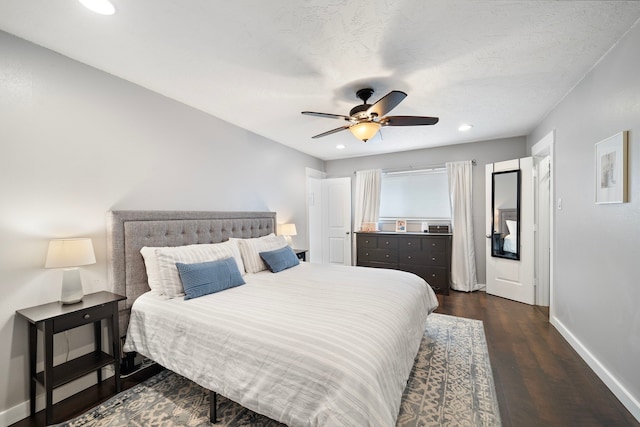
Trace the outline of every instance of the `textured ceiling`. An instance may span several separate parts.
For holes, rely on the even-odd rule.
[[[325,160],[528,134],[536,125],[640,17],[640,1],[528,1],[388,0],[384,1],[322,0],[251,0],[228,2],[209,0],[112,0],[117,14],[107,17],[91,13],[75,0],[1,0],[0,5],[0,29],[194,107],[260,135]],[[405,91],[409,95],[391,114],[440,116],[438,125],[406,128],[387,127],[365,145],[346,131],[312,141],[311,136],[343,125],[340,121],[300,115],[305,110],[344,114],[360,102],[354,92],[363,86],[376,89],[370,103],[393,89]],[[456,130],[464,122],[475,126],[465,134]],[[345,150],[336,150],[337,143],[346,145]]]

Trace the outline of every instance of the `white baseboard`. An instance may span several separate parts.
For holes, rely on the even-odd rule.
[[[640,403],[607,369],[557,318],[554,316],[550,318],[550,322],[560,333],[596,374],[620,401],[640,423]]]
[[[89,375],[59,388],[54,391],[54,404],[93,385],[97,383],[90,373]],[[0,427],[8,426],[29,417],[30,415],[30,402],[28,400],[4,411],[0,412]],[[42,392],[36,396],[36,412],[45,409],[45,393],[41,390]],[[105,367],[103,371],[103,381],[110,379],[114,374],[112,367]]]

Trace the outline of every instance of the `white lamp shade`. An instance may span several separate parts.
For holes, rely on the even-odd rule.
[[[50,241],[45,266],[45,268],[62,268],[75,267],[92,264],[96,263],[92,242],[90,238],[77,238],[75,239],[55,239]]]
[[[286,223],[288,224],[280,224],[279,227],[279,233],[280,235],[289,236],[293,236],[297,235],[296,227],[295,224],[291,223]]]

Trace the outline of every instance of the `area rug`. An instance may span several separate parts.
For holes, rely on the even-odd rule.
[[[424,336],[404,393],[397,421],[397,427],[460,426],[501,426],[498,406],[482,321],[432,313],[428,319]],[[170,371],[166,370],[134,387],[117,395],[90,411],[70,421],[57,425],[66,427],[145,426],[179,427],[188,426],[213,426],[209,421],[209,392],[196,384]],[[268,427],[282,426],[282,424],[255,413],[223,397],[218,395],[218,422],[215,426],[234,427],[245,426]]]

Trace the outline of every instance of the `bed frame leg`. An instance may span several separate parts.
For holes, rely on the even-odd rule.
[[[210,391],[210,422],[213,424],[217,423],[217,393],[213,391]]]

